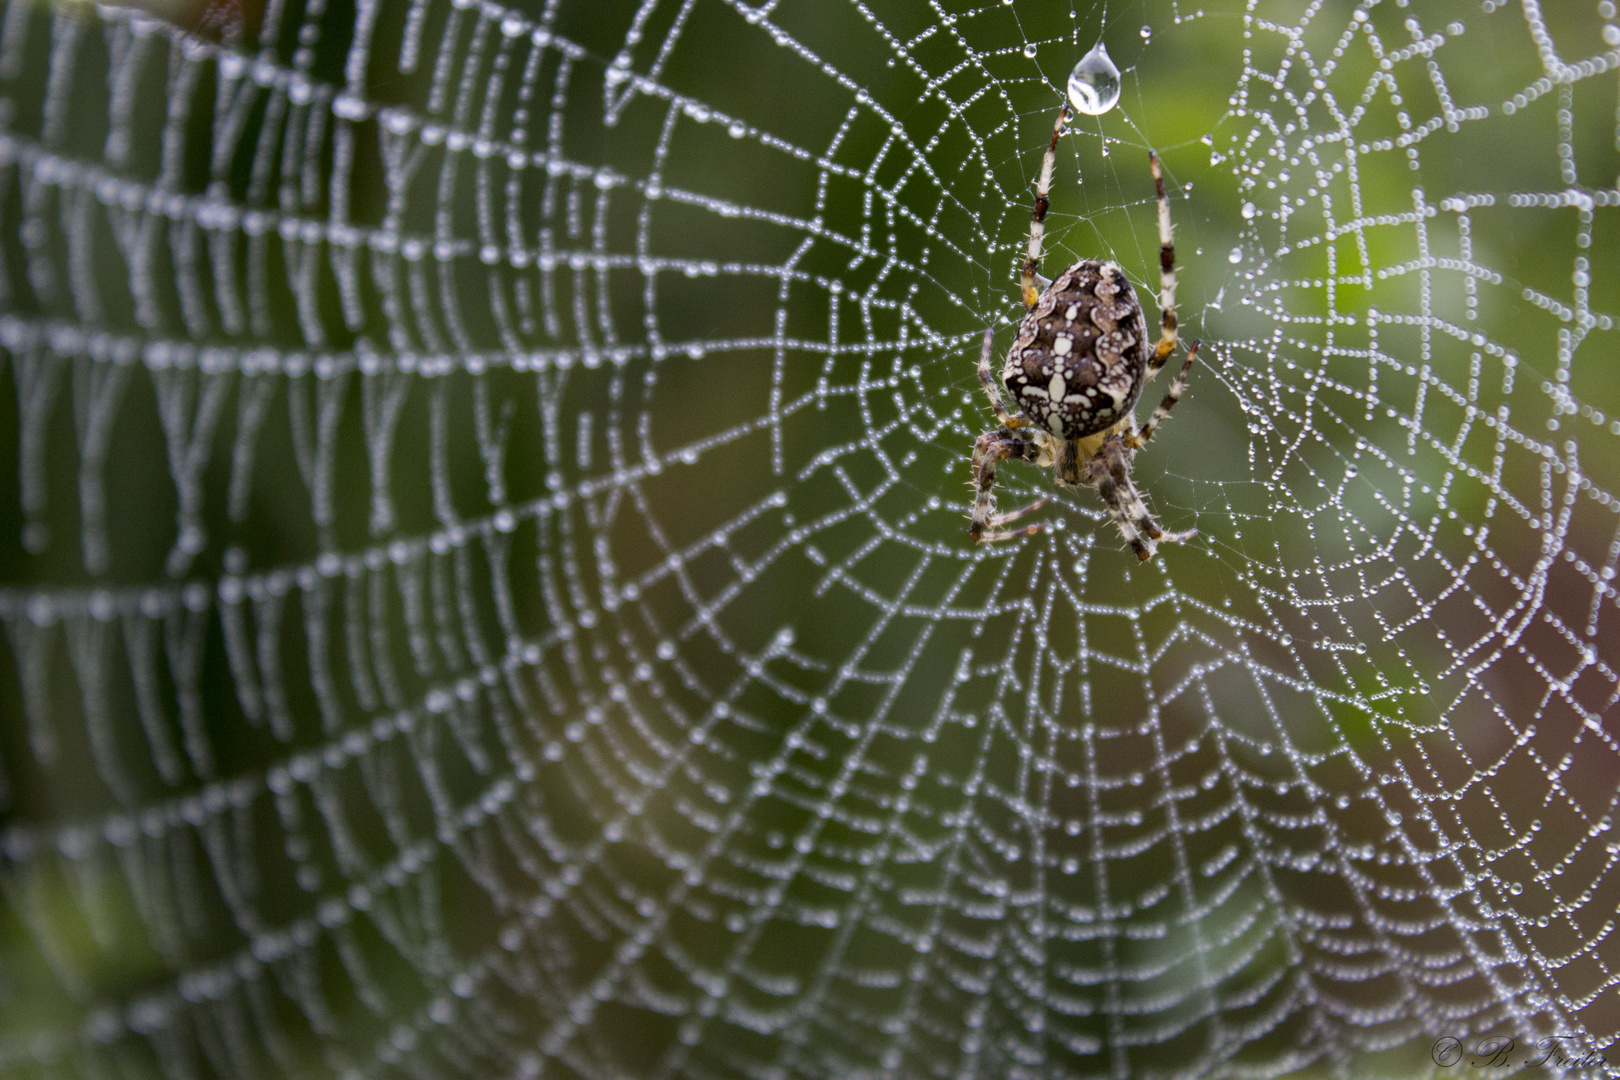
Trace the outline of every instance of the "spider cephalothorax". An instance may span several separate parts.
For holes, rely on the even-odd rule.
[[[1158,343],[1151,347],[1144,311],[1123,271],[1112,262],[1082,258],[1041,291],[1036,291],[1044,223],[1058,140],[1069,113],[1060,111],[1042,166],[1021,282],[1026,312],[1000,375],[1019,413],[1007,413],[991,368],[992,332],[986,331],[978,372],[1002,428],[980,435],[973,453],[975,499],[971,515],[970,539],[988,543],[1038,532],[1039,523],[1004,532],[1000,527],[1047,504],[1048,497],[1009,514],[996,514],[993,487],[997,462],[1011,458],[1052,468],[1059,486],[1094,486],[1123,535],[1141,560],[1152,558],[1157,542],[1182,542],[1196,532],[1166,533],[1153,519],[1132,480],[1129,467],[1135,451],[1145,444],[1182,394],[1199,346],[1194,342],[1177,378],[1143,429],[1136,428],[1134,409],[1146,380],[1156,375],[1176,345],[1175,280],[1169,208],[1156,155],[1149,158],[1156,186],[1161,247],[1161,326]]]

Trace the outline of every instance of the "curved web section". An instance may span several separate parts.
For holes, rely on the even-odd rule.
[[[588,3],[279,0],[209,9],[192,35],[132,10],[11,2],[0,16],[0,341],[10,379],[0,615],[11,660],[0,683],[0,1072],[8,1076],[940,1077],[1430,1075],[1435,1039],[1517,1038],[1510,1072],[1552,1035],[1572,1058],[1609,1047],[1619,1030],[1615,962],[1620,385],[1614,380],[1620,31],[1613,2],[1169,5]],[[1189,392],[1135,469],[1161,521],[1199,534],[1139,567],[1088,490],[1058,492],[1036,537],[978,549],[966,542],[968,448],[992,423],[973,371],[985,326],[1006,349],[1034,177],[1069,68],[1101,36],[1126,70],[1119,108],[1075,123],[1060,144],[1046,273],[1079,256],[1114,257],[1152,303],[1157,237],[1146,149],[1162,153],[1177,227],[1184,334],[1205,339]],[[1003,506],[1054,492],[1045,474],[1003,468]]]

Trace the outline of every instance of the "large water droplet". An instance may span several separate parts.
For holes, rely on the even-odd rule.
[[[1243,255],[1241,247],[1233,247],[1228,254],[1228,261],[1232,264],[1236,264],[1242,261]]]
[[[1103,44],[1099,42],[1077,63],[1068,80],[1067,89],[1069,101],[1078,112],[1090,115],[1100,115],[1112,109],[1119,99],[1121,87],[1119,70],[1109,56]]]
[[[1023,50],[1023,55],[1027,58],[1033,59],[1037,54],[1037,44],[1033,42],[1029,42],[1024,45]]]

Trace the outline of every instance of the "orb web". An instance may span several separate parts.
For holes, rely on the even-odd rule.
[[[1615,346],[1619,30],[1613,3],[1476,3],[1036,5],[656,3],[294,2],[156,10],[9,2],[0,20],[0,358],[9,373],[0,602],[0,1071],[7,1075],[855,1077],[1426,1075],[1494,1039],[1517,1040],[1501,1067],[1597,1075],[1618,1031],[1613,916],[1620,403],[1604,362]],[[966,543],[968,449],[993,422],[974,372],[985,327],[1009,344],[1036,171],[1072,74],[1100,41],[1120,68],[1118,105],[1068,126],[1047,221],[1047,277],[1078,257],[1114,258],[1151,299],[1158,251],[1148,148],[1163,160],[1177,230],[1182,338],[1204,341],[1188,392],[1134,469],[1161,522],[1199,535],[1138,567],[1090,490],[1059,491],[1033,466],[1002,469],[1007,505],[1056,493],[1042,533],[1005,546]]]

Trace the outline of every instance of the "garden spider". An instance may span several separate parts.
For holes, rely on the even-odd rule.
[[[1144,312],[1121,268],[1112,261],[1080,259],[1049,284],[1039,277],[1044,226],[1059,139],[1070,114],[1066,105],[1060,111],[1042,161],[1020,284],[1026,312],[1000,375],[1019,412],[1013,416],[1003,406],[991,363],[993,329],[986,331],[977,372],[1001,427],[978,437],[972,456],[974,498],[968,535],[973,542],[995,542],[1038,532],[1040,523],[1011,530],[1002,527],[1048,504],[1050,495],[1011,513],[997,514],[993,487],[997,464],[1004,459],[1028,461],[1052,469],[1059,488],[1095,487],[1123,536],[1142,562],[1151,558],[1159,542],[1183,542],[1197,532],[1166,533],[1153,519],[1130,475],[1131,461],[1182,395],[1199,346],[1194,341],[1179,374],[1145,426],[1137,430],[1133,410],[1146,380],[1157,374],[1176,345],[1175,278],[1170,213],[1158,160],[1150,150],[1150,165],[1157,192],[1161,272],[1161,328],[1157,346],[1150,351]]]

